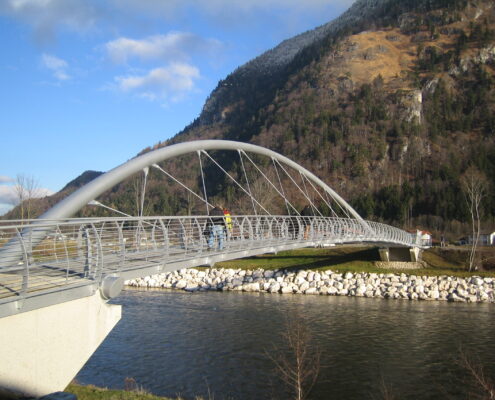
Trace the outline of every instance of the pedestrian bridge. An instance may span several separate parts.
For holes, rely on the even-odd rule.
[[[189,217],[150,217],[87,219],[70,219],[62,221],[37,220],[22,223],[3,222],[0,231],[12,250],[3,249],[0,274],[0,316],[3,317],[94,294],[99,289],[106,300],[113,297],[119,293],[124,280],[201,265],[212,265],[217,262],[291,249],[359,243],[376,243],[380,245],[410,247],[417,246],[416,237],[402,230],[375,222],[331,217],[271,216],[232,216],[231,227],[226,230],[222,249],[218,249],[218,240],[212,249],[208,247],[210,217],[204,216]],[[31,241],[42,233],[45,237],[35,245]],[[23,255],[19,259],[19,247]]]
[[[0,356],[5,361],[0,373],[0,388],[31,395],[39,395],[63,389],[120,318],[120,306],[108,305],[106,301],[118,295],[125,280],[190,267],[213,264],[217,262],[291,249],[361,243],[373,243],[386,248],[400,248],[416,257],[422,245],[418,237],[395,227],[362,219],[352,207],[327,185],[309,171],[283,156],[255,145],[227,141],[209,140],[184,143],[162,148],[137,157],[99,177],[78,190],[36,220],[0,222],[0,340],[4,343]],[[205,206],[203,215],[145,217],[146,189],[151,168],[159,172],[196,202],[192,208]],[[235,188],[238,209],[245,212],[240,215],[232,215],[224,228],[222,243],[211,235],[211,227],[215,222],[209,214],[214,203],[206,182],[212,175],[212,167]],[[134,174],[141,176],[136,194],[136,216],[101,202],[99,197]],[[198,155],[198,178],[189,185],[165,169],[165,161],[191,155]],[[228,170],[211,155],[212,151],[231,151],[238,157],[237,173]],[[85,218],[72,217],[85,207],[97,207],[120,216]],[[71,367],[49,366],[48,358],[67,360]],[[72,337],[61,351],[58,343],[51,343],[58,337]],[[72,355],[73,346],[84,347],[83,352]],[[41,345],[47,346],[47,350],[34,357]],[[306,212],[300,213],[297,204],[306,204]],[[254,155],[265,157],[268,161],[259,161]],[[10,350],[4,344],[16,342]],[[266,196],[269,188],[274,196]],[[82,345],[89,335],[89,343]],[[245,195],[244,203],[239,197]]]

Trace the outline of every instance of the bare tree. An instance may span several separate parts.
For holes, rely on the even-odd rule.
[[[39,187],[39,183],[32,175],[18,174],[16,175],[14,190],[16,198],[16,204],[19,205],[20,213],[20,219],[23,220],[26,218],[28,219],[32,218],[33,204],[32,199],[38,197],[40,192]]]
[[[479,241],[481,226],[481,203],[486,194],[488,186],[488,181],[485,175],[474,166],[470,166],[466,171],[461,178],[461,184],[470,214],[472,226],[472,244],[469,256],[469,272],[476,266],[476,253]]]
[[[20,215],[20,219],[23,220],[24,218],[24,202],[26,198],[27,195],[24,186],[24,176],[23,174],[19,174],[16,176],[14,188],[15,197],[14,204],[19,206]]]
[[[382,375],[380,386],[380,390],[381,398],[384,400],[394,400],[398,399],[398,397],[394,392],[392,388],[385,380]]]
[[[476,362],[461,349],[460,352],[460,359],[459,363],[469,374],[472,380],[473,390],[478,393],[471,393],[470,397],[483,399],[490,400],[495,400],[495,383],[493,380],[486,376],[482,365],[480,362]]]
[[[293,394],[294,399],[301,400],[306,399],[317,381],[320,369],[320,357],[321,353],[319,349],[313,342],[310,331],[300,318],[287,319],[286,330],[283,335],[284,341],[288,347],[288,352],[275,349],[272,353],[267,352],[267,356],[274,364],[278,374]]]

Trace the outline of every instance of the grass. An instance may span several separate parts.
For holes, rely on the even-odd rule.
[[[84,386],[82,385],[71,383],[64,391],[77,395],[78,400],[139,400],[170,400],[164,397],[160,397],[141,391],[130,391],[101,388],[91,385]]]
[[[117,390],[97,387],[92,385],[80,385],[76,383],[71,383],[65,390],[65,392],[71,393],[76,395],[78,400],[181,400],[182,398],[178,397],[174,399],[166,397],[162,397],[151,394],[142,389],[124,390]],[[200,400],[200,398],[196,398],[196,400]]]
[[[142,386],[138,384],[134,378],[128,378],[130,377],[124,379],[124,390],[120,390],[97,387],[93,385],[81,385],[74,381],[70,383],[64,391],[76,395],[78,400],[185,400],[179,396],[174,398],[164,397],[154,395],[145,390]],[[202,397],[196,396],[193,400],[206,400]],[[215,398],[210,394],[208,398],[209,400],[213,400]]]
[[[374,263],[380,260],[377,247],[353,246],[347,247],[336,247],[320,249],[316,248],[301,249],[281,252],[274,254],[262,255],[236,260],[220,262],[215,265],[216,268],[265,269],[283,269],[296,271],[301,269],[324,270],[330,269],[337,272],[400,273],[414,275],[439,276],[444,275],[464,277],[471,276],[488,276],[495,277],[495,270],[487,271],[477,271],[469,272],[464,261],[465,249],[449,249],[449,250],[433,248],[423,252],[423,259],[428,267],[419,269],[398,270],[378,268]]]
[[[216,268],[229,268],[252,269],[262,268],[265,269],[286,269],[290,270],[309,269],[334,269],[338,267],[342,268],[356,266],[366,269],[373,268],[373,263],[378,260],[378,252],[375,248],[363,247],[341,247],[337,248],[330,248],[318,249],[312,248],[287,251],[283,251],[276,254],[268,254],[217,263]]]

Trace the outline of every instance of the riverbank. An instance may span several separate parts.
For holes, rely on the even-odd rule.
[[[65,392],[76,395],[77,400],[181,400],[181,398],[173,399],[165,397],[156,396],[147,392],[144,390],[121,390],[102,388],[91,385],[83,385],[72,383],[65,389]]]
[[[296,294],[346,296],[417,300],[430,300],[464,302],[495,302],[495,278],[475,276],[467,277],[412,275],[401,273],[347,272],[340,273],[329,270],[322,271],[304,270],[293,271],[284,269],[258,269],[252,270],[225,268],[210,268],[206,269],[187,269],[125,281],[128,287],[173,289],[190,292],[205,291],[230,291],[259,292],[275,294]]]

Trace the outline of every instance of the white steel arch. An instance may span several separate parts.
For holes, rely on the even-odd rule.
[[[241,142],[222,140],[198,140],[164,147],[144,154],[128,161],[100,176],[79,189],[44,213],[39,219],[61,219],[71,217],[83,207],[103,193],[128,177],[153,165],[163,161],[187,154],[203,150],[218,150],[245,151],[269,157],[294,169],[303,175],[331,196],[340,206],[361,223],[369,231],[369,226],[361,217],[346,201],[324,182],[311,172],[288,158],[271,150],[255,145]]]

